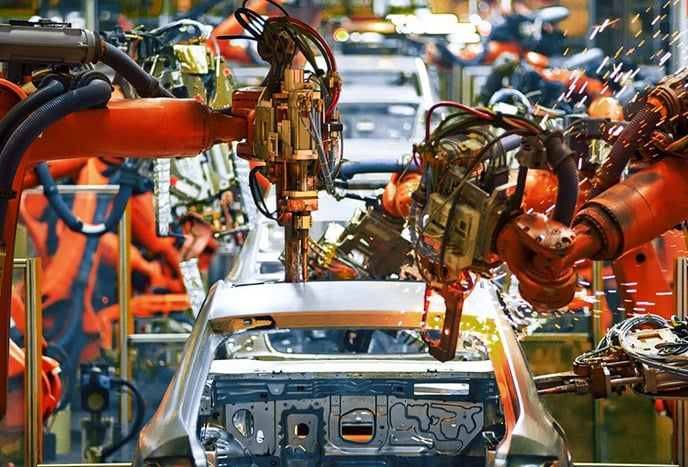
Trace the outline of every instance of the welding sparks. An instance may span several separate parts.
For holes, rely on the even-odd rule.
[[[671,55],[671,53],[669,52],[667,53],[659,59],[659,65],[662,66],[670,59]]]
[[[601,63],[596,70],[596,74],[600,74],[609,61],[610,60],[608,56],[605,56],[602,61]]]
[[[595,38],[597,34],[601,33],[602,32],[608,27],[613,26],[621,20],[619,19],[609,20],[611,19],[607,18],[601,23],[603,24],[594,25],[592,29],[592,32],[589,38],[591,40]]]

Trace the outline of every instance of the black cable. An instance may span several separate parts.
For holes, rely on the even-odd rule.
[[[38,179],[43,186],[43,192],[52,207],[66,226],[71,230],[86,235],[93,235],[98,236],[113,230],[122,217],[134,187],[138,181],[136,177],[137,167],[134,159],[127,159],[120,165],[120,172],[119,189],[114,199],[111,211],[104,221],[96,224],[85,223],[75,215],[67,205],[60,194],[46,162],[39,163],[34,169]]]
[[[241,27],[257,39],[262,38],[265,30],[265,25],[267,21],[259,14],[252,10],[244,6],[237,9],[234,13],[235,18]],[[257,28],[251,23],[251,19],[264,28],[261,29]],[[218,39],[224,38],[224,36],[218,36]]]
[[[113,69],[117,72],[135,88],[138,94],[143,97],[161,97],[176,98],[171,92],[160,85],[159,81],[148,73],[135,61],[131,57],[114,45],[107,42],[105,44],[105,53],[101,61]]]
[[[268,218],[273,220],[277,220],[276,215],[277,211],[270,213],[265,203],[265,199],[260,192],[260,187],[257,181],[257,175],[261,167],[257,166],[252,169],[249,173],[249,186],[251,194],[257,209],[264,216]]]
[[[124,387],[129,390],[134,397],[135,418],[129,431],[122,439],[110,446],[104,447],[100,455],[99,462],[103,462],[115,452],[130,441],[135,438],[143,425],[145,409],[145,401],[141,393],[133,383],[121,378],[113,378],[111,382],[113,386]]]
[[[248,36],[240,34],[233,34],[229,35],[222,35],[217,37],[217,39],[225,39],[232,40],[239,39],[256,41],[256,42],[260,40],[260,38],[252,36]]]
[[[659,109],[648,103],[645,108],[639,111],[622,132],[612,146],[604,162],[597,170],[594,179],[594,184],[588,196],[588,200],[594,198],[619,180],[624,169],[637,149],[643,145],[648,139],[663,117]]]
[[[64,79],[60,75],[52,74],[45,77],[39,85],[37,91],[27,97],[19,102],[10,109],[0,121],[0,148],[4,147],[7,140],[14,130],[33,112],[41,106],[59,95],[67,91],[68,86]]]

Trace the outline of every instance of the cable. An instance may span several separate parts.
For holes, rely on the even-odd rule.
[[[43,78],[38,87],[37,91],[20,101],[9,110],[0,121],[0,148],[4,147],[9,137],[16,128],[20,124],[32,113],[40,107],[61,94],[67,91],[68,86],[64,79],[60,75],[52,74]]]
[[[122,439],[110,446],[104,447],[100,455],[99,462],[105,462],[107,458],[137,436],[143,425],[145,410],[145,401],[141,393],[133,383],[121,378],[112,378],[111,382],[113,386],[126,388],[134,398],[135,418],[129,431]]]
[[[309,25],[295,18],[289,16],[284,8],[271,0],[267,0],[272,4],[278,7],[285,16],[264,18],[254,11],[246,7],[247,1],[243,2],[242,7],[236,9],[234,15],[237,21],[249,35],[219,35],[217,39],[232,39],[243,38],[257,41],[261,58],[271,63],[270,75],[274,81],[278,82],[282,81],[283,69],[293,61],[296,51],[300,51],[316,73],[319,69],[312,51],[308,44],[312,44],[324,57],[328,69],[327,74],[337,73],[336,62],[333,51],[321,36]],[[329,120],[333,114],[339,99],[340,91],[340,84],[338,80],[333,83],[334,87],[331,91],[323,82],[319,80],[326,103],[325,119]],[[287,50],[282,50],[277,46],[281,33],[286,33],[293,42],[295,49],[290,56],[286,56]],[[286,55],[276,58],[274,56],[281,53]]]
[[[262,166],[255,166],[249,173],[249,186],[252,197],[257,208],[262,215],[268,218],[276,221],[278,219],[276,217],[277,211],[270,213],[265,202],[265,200],[260,191],[260,187],[256,177]]]
[[[119,189],[114,199],[112,208],[109,215],[103,222],[95,224],[86,223],[75,216],[59,193],[57,186],[50,172],[47,162],[40,162],[34,169],[38,179],[43,186],[43,192],[52,207],[64,223],[70,230],[87,235],[99,236],[107,232],[113,231],[123,215],[130,197],[137,182],[136,174],[137,170],[136,162],[131,159],[126,159],[119,168],[120,172]]]
[[[175,98],[175,96],[168,90],[160,86],[159,81],[150,75],[128,55],[114,45],[106,42],[105,45],[105,53],[101,61],[111,67],[130,83],[142,97],[162,97]]]

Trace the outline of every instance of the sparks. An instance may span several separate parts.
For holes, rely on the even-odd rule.
[[[590,37],[591,41],[598,34],[604,31],[606,28],[614,25],[620,21],[620,19],[616,18],[618,19],[610,20],[609,18],[605,18],[605,20],[601,23],[603,24],[594,25]]]

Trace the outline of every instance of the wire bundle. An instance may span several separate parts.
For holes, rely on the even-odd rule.
[[[247,0],[234,13],[236,19],[248,35],[221,35],[216,39],[247,39],[257,41],[259,55],[270,64],[270,69],[263,83],[267,95],[271,95],[282,91],[281,86],[286,69],[292,66],[300,53],[312,70],[307,80],[316,82],[324,103],[324,111],[306,103],[299,116],[299,123],[307,132],[313,141],[318,158],[317,162],[308,171],[319,176],[329,194],[334,194],[334,180],[343,160],[341,137],[331,138],[333,132],[337,132],[339,127],[335,110],[340,95],[341,81],[338,75],[334,54],[321,36],[309,25],[295,18],[289,16],[286,10],[272,0],[267,0],[282,12],[283,16],[265,18],[246,6]],[[257,183],[258,174],[263,168],[252,169],[249,181],[253,198],[261,213],[267,217],[274,219],[276,213],[269,212]],[[326,70],[320,69],[315,52],[319,52],[325,61]]]
[[[437,262],[432,271],[421,265],[420,269],[426,280],[450,283],[457,279],[445,273],[445,259],[453,227],[456,208],[463,200],[460,194],[465,185],[470,182],[482,185],[489,182],[485,176],[509,169],[506,154],[508,147],[512,144],[509,139],[538,135],[543,131],[538,125],[523,117],[503,115],[488,109],[470,107],[458,103],[442,101],[431,107],[426,118],[426,139],[414,148],[414,159],[420,166],[422,160],[423,169],[419,190],[415,196],[409,220],[412,241],[420,257],[428,256],[421,241],[426,228],[441,215],[447,202],[452,204],[443,234]],[[430,128],[432,113],[442,106],[456,108],[456,112],[449,114],[431,133]],[[427,208],[430,194],[441,192],[447,198],[442,206],[429,212]],[[526,179],[520,176],[516,192],[521,197]],[[462,174],[458,180],[450,178],[458,173]],[[459,171],[449,170],[460,165]],[[458,149],[456,141],[463,147]]]
[[[620,352],[624,353],[635,362],[649,368],[684,378],[688,377],[688,341],[685,334],[686,323],[676,320],[668,321],[663,317],[650,313],[632,317],[622,321],[609,328],[605,335],[600,341],[596,348],[577,357],[574,361],[574,366],[586,366],[601,358]],[[664,341],[655,345],[656,352],[647,352],[633,344],[635,340],[631,339],[633,333],[649,326],[655,329],[670,329],[676,337],[676,341]]]

